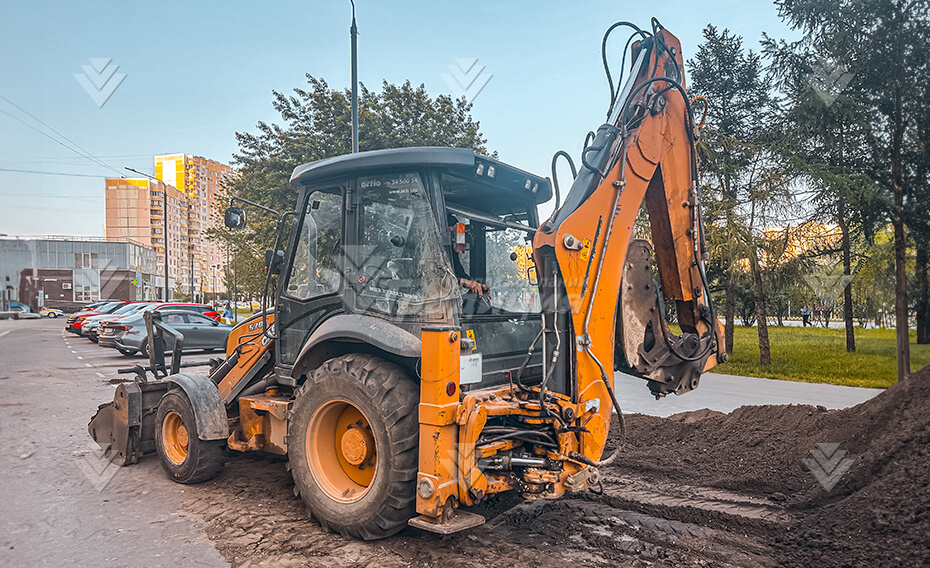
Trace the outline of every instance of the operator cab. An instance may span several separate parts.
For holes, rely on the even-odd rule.
[[[420,354],[403,346],[418,345],[422,327],[455,324],[474,345],[473,353],[481,355],[481,373],[463,376],[462,390],[508,383],[514,376],[541,330],[540,302],[530,242],[538,224],[537,205],[551,199],[550,181],[463,148],[403,148],[344,155],[297,167],[290,180],[302,188],[279,286],[275,325],[278,329],[278,367],[301,368],[308,350],[325,335],[326,349],[339,351],[341,345],[375,342],[372,347],[414,365]],[[540,346],[523,373],[524,382],[538,382],[543,372]],[[481,296],[460,285],[464,279],[481,285]]]

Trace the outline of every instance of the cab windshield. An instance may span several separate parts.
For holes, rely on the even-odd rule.
[[[399,317],[423,320],[443,319],[445,313],[440,304],[457,296],[452,274],[445,260],[438,226],[428,198],[423,176],[417,172],[401,172],[388,174],[360,177],[357,184],[360,200],[356,260],[358,267],[356,304],[359,309]]]

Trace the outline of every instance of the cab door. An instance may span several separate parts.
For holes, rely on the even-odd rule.
[[[276,311],[275,325],[278,329],[277,364],[289,368],[294,365],[302,347],[312,331],[328,316],[344,310],[345,235],[345,185],[341,184],[305,190],[305,196],[293,228],[290,248],[287,258]]]

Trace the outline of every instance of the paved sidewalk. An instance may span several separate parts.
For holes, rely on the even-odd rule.
[[[625,413],[638,413],[665,417],[677,413],[707,408],[727,413],[743,405],[791,404],[821,405],[830,409],[844,408],[856,405],[878,395],[884,389],[862,388],[816,383],[807,383],[709,373],[702,375],[699,387],[695,390],[680,396],[670,395],[658,401],[651,394],[644,380],[617,372],[615,377],[616,393],[620,404]]]

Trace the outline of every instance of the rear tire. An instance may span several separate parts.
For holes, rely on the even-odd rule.
[[[309,513],[325,527],[348,537],[370,540],[388,537],[402,530],[416,513],[416,480],[418,468],[418,387],[405,371],[395,364],[367,354],[353,354],[332,359],[311,374],[297,392],[289,423],[289,465],[295,484],[295,491],[307,506]]]
[[[207,441],[198,439],[196,421],[188,396],[179,388],[164,394],[157,409],[155,425],[155,442],[158,455],[164,470],[172,480],[184,484],[193,484],[209,480],[217,476],[223,470],[225,459],[222,451],[223,441]]]

